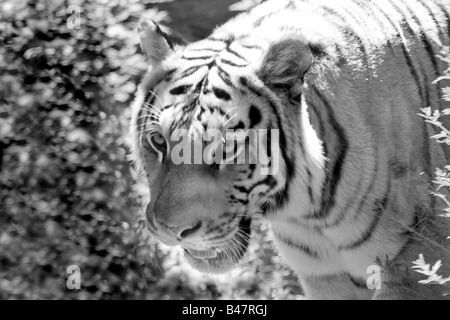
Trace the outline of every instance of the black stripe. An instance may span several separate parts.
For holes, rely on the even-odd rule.
[[[368,289],[368,287],[366,281],[363,279],[358,279],[354,277],[347,273],[348,274],[346,274],[352,283],[352,284],[361,289]]]
[[[150,120],[150,121],[154,122],[158,120],[158,118],[157,118],[155,113],[151,113],[149,118]]]
[[[298,250],[305,254],[314,259],[319,259],[320,257],[319,253],[315,251],[314,251],[309,247],[307,245],[301,244],[295,242],[291,239],[285,237],[275,232],[274,231],[274,236],[281,242],[290,247]]]
[[[158,24],[154,23],[155,27],[156,34],[164,38],[171,49],[174,50],[174,46],[170,38],[166,33],[162,31]]]
[[[439,3],[435,3],[439,8],[445,17],[446,18],[446,22],[448,29],[448,35],[449,37],[450,35],[450,14],[447,10],[443,5]],[[442,40],[448,40],[448,36],[447,38]]]
[[[242,193],[247,194],[249,193],[249,190],[243,186],[240,186],[234,185],[233,188]]]
[[[171,81],[172,75],[178,70],[176,69],[170,69],[172,70],[168,70],[164,76],[163,79],[163,81],[167,81],[165,82]]]
[[[232,82],[231,79],[230,75],[223,69],[220,66],[216,65],[216,66],[218,70],[218,75],[223,82],[227,85],[232,88],[236,88],[235,87]]]
[[[273,189],[277,186],[277,182],[275,178],[273,176],[267,175],[263,180],[256,182],[249,187],[247,188],[243,186],[234,185],[234,188],[240,192],[247,194],[249,194],[257,187],[263,185],[265,185],[269,187],[269,189]]]
[[[237,64],[227,59],[221,58],[220,57],[220,62],[224,64],[225,64],[235,67],[239,67],[239,68],[248,66],[248,62],[247,64]]]
[[[354,31],[356,30],[351,29],[349,25],[343,25],[337,24],[335,23],[336,27],[340,29],[344,34],[347,34],[354,38],[354,39],[358,44],[359,51],[362,53],[364,62],[363,66],[368,67],[369,63],[368,54],[364,43],[360,36]],[[344,22],[348,20],[349,19],[339,13],[335,10],[331,8],[325,8],[325,7],[322,9],[327,9],[330,14]],[[351,15],[349,16],[353,19],[355,18]]]
[[[406,45],[402,40],[401,42],[402,46],[402,52],[408,67],[418,89],[419,95],[422,101],[424,101],[424,94],[422,86],[420,85],[420,81],[419,76],[413,64],[412,59],[409,54]],[[402,30],[398,29],[397,25],[393,22],[389,15],[386,14],[381,8],[377,6],[377,1],[371,3],[378,8],[383,15],[388,21],[395,30],[400,34],[402,34]]]
[[[267,95],[263,95],[261,91],[249,82],[247,78],[241,76],[239,80],[241,85],[257,96],[265,98],[271,108],[277,122],[278,129],[280,130],[280,148],[282,153],[283,159],[286,165],[286,188],[288,188],[291,181],[295,174],[295,159],[291,159],[287,154],[287,146],[285,132],[281,119],[275,104]]]
[[[215,87],[213,87],[213,92],[214,94],[218,99],[227,101],[231,100],[231,95],[229,93],[222,89]]]
[[[228,39],[223,39],[211,37],[210,37],[205,40],[216,42],[221,42],[225,44],[226,42],[227,44]]]
[[[234,131],[242,129],[242,130],[245,129],[245,125],[243,121],[239,121],[236,125],[228,129],[230,129]],[[238,151],[236,150],[235,150],[236,152]]]
[[[428,54],[435,71],[436,78],[440,76],[439,67],[438,61],[432,45],[429,40],[427,35],[424,31],[425,28],[422,25],[417,17],[408,5],[401,1],[405,5],[406,9],[420,29],[419,40],[420,38],[422,42],[424,47]],[[408,26],[409,28],[411,33],[414,33],[412,27],[411,27],[408,22]],[[439,25],[438,28],[439,30]]]
[[[307,168],[306,171],[307,171],[308,181],[308,185],[307,190],[308,188],[308,193],[311,205],[312,204],[314,204],[314,196],[312,188],[312,174],[309,168]]]
[[[181,73],[181,75],[174,81],[178,81],[184,79],[184,78],[192,75],[207,65],[201,65],[199,66],[195,66],[187,69]]]
[[[372,191],[375,186],[378,176],[379,161],[378,156],[378,147],[376,143],[374,143],[373,148],[375,151],[375,158],[374,156],[375,164],[374,169],[372,170],[370,183],[360,201],[359,202],[355,213],[358,214],[362,213],[363,206],[364,206],[372,193]],[[348,220],[343,219],[349,207],[353,202],[349,201],[347,204],[338,215],[335,221],[326,224],[327,227],[335,227],[342,223],[346,222]],[[355,190],[358,190],[362,180],[358,180],[358,188]]]
[[[249,172],[247,178],[247,180],[251,180],[253,177],[253,175],[257,167],[256,164],[250,164],[248,168],[249,168]]]
[[[204,84],[205,82],[206,84],[206,81],[207,77],[204,78],[200,81],[199,81],[194,89],[194,93],[196,94],[200,94],[202,92],[202,88]],[[198,100],[198,96],[196,100],[197,102]]]
[[[201,118],[203,114],[206,110],[203,106],[201,106],[197,116],[197,120],[201,122]],[[205,129],[206,132],[207,128],[204,126],[206,125],[203,125]]]
[[[355,249],[359,247],[365,243],[370,240],[377,227],[382,216],[387,206],[390,194],[391,188],[391,182],[389,178],[388,178],[386,190],[385,194],[382,199],[377,199],[374,204],[374,208],[373,210],[374,216],[372,221],[366,230],[363,234],[360,239],[350,244],[344,246],[340,246],[339,250],[351,250]]]
[[[196,101],[194,101],[189,104],[184,105],[182,108],[182,112],[184,113],[183,117],[186,117],[186,113],[188,113],[194,110],[196,106]]]
[[[244,61],[248,63],[248,60],[240,54],[238,53],[234,50],[229,47],[227,47],[226,50],[228,52],[231,54],[235,55],[235,56]]]
[[[203,56],[191,57],[187,57],[183,55],[182,58],[182,59],[190,61],[201,60],[205,60],[212,59],[215,57],[211,56]]]
[[[250,123],[249,127],[252,128],[253,128],[261,122],[262,118],[261,112],[260,112],[258,108],[251,104],[248,116],[249,120],[250,118]]]
[[[170,94],[175,95],[181,95],[185,94],[191,89],[192,85],[182,85],[177,87],[176,87],[170,90]]]
[[[332,108],[316,87],[311,87],[315,94],[321,101],[327,112],[328,116],[327,122],[331,125],[338,144],[335,150],[337,154],[333,162],[330,160],[327,166],[328,171],[331,172],[331,177],[326,177],[322,187],[322,197],[320,209],[313,214],[310,218],[324,219],[329,215],[335,203],[336,190],[341,178],[342,171],[348,147],[348,142],[344,130],[337,121]]]
[[[418,2],[426,9],[428,13],[431,17],[436,26],[436,28],[438,32],[441,39],[444,39],[444,34],[434,12],[433,11],[427,4],[427,3],[421,0],[415,0]]]
[[[156,94],[150,91],[148,91],[148,92],[144,99],[144,105],[149,106],[153,106],[156,99]]]
[[[267,156],[270,157],[272,156],[272,147],[271,143],[268,143],[267,146],[266,153],[267,151]],[[271,132],[272,124],[270,124],[267,131],[267,141],[271,141],[272,137]]]
[[[257,187],[263,185],[265,185],[269,187],[269,189],[275,189],[277,185],[277,181],[276,180],[273,176],[269,175],[268,175],[261,181],[254,183],[249,189],[250,192]]]

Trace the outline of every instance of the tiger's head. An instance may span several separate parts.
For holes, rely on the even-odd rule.
[[[186,260],[198,271],[213,273],[222,273],[231,270],[245,258],[250,238],[252,218],[255,214],[272,215],[289,201],[289,185],[302,174],[296,166],[299,138],[302,88],[304,77],[312,62],[310,48],[300,41],[293,38],[282,39],[274,44],[262,39],[236,38],[219,30],[207,39],[189,44],[151,21],[140,22],[139,30],[142,49],[150,60],[151,68],[141,84],[134,104],[131,128],[133,156],[137,165],[145,173],[150,187],[151,199],[146,211],[148,230],[164,244],[184,247]],[[251,132],[263,140],[251,140],[249,133],[229,141],[229,132]],[[265,155],[269,161],[260,161],[260,155]]]

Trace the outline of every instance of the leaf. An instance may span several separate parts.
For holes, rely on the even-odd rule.
[[[43,51],[43,48],[41,47],[33,47],[35,48],[31,48],[25,51],[24,56],[24,58],[28,60],[36,58],[42,55]]]

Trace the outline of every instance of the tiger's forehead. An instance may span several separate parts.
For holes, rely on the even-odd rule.
[[[221,129],[238,125],[241,117],[248,108],[242,97],[243,93],[238,90],[237,78],[252,72],[249,59],[244,57],[246,51],[255,49],[243,47],[241,43],[230,39],[209,38],[189,45],[182,51],[178,52],[167,61],[165,68],[169,71],[162,86],[165,89],[157,93],[163,101],[160,125],[167,135],[177,129],[186,129],[201,133],[209,129]]]
[[[217,129],[221,130],[230,127],[234,126],[237,121],[239,123],[240,115],[246,106],[239,106],[238,102],[234,103],[221,101],[214,97],[214,93],[199,93],[188,98],[185,96],[183,100],[172,103],[173,107],[165,109],[161,114],[160,121],[160,125],[164,133],[169,135],[178,129],[185,129],[192,133],[200,135],[211,129]]]

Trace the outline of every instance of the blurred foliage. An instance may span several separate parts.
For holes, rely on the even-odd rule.
[[[442,144],[450,145],[450,130],[443,125],[443,118],[450,116],[450,108],[432,111],[431,107],[421,108],[421,113],[418,114],[423,117],[427,123],[429,123],[438,128],[441,132],[430,137],[439,143]],[[433,265],[425,262],[424,256],[420,253],[419,259],[413,262],[414,263],[413,270],[428,277],[428,278],[419,281],[419,283],[426,284],[433,283],[442,285],[450,281],[450,276],[447,277],[437,274],[442,264],[441,260],[436,261]],[[442,168],[436,168],[435,173],[435,178],[433,182],[437,187],[436,191],[431,194],[441,199],[445,204],[444,212],[440,215],[450,219],[450,200],[440,189],[450,189],[450,165],[447,165]],[[444,46],[441,50],[440,54],[438,58],[445,62],[448,66],[443,75],[437,78],[433,83],[434,84],[446,80],[449,84],[450,76],[450,47]],[[450,86],[446,85],[442,89],[442,99],[446,101],[450,102]]]
[[[156,21],[169,24],[191,41],[205,36],[215,24],[223,22],[234,14],[228,8],[234,1],[188,0],[163,1],[127,0],[82,0],[74,1],[42,0],[33,1],[8,0],[0,2],[0,299],[119,299],[250,298],[264,299],[296,298],[300,291],[293,275],[280,265],[277,257],[272,252],[270,243],[264,242],[265,232],[261,231],[257,236],[251,261],[230,277],[211,278],[193,271],[185,265],[178,252],[150,242],[137,250],[138,239],[133,228],[148,199],[148,191],[144,184],[138,182],[127,158],[128,151],[125,142],[130,103],[137,85],[147,66],[139,47],[135,30],[136,22],[142,13]],[[81,270],[81,290],[70,290],[66,288],[67,268],[77,264]],[[246,1],[235,5],[233,10],[240,10],[259,1]]]

